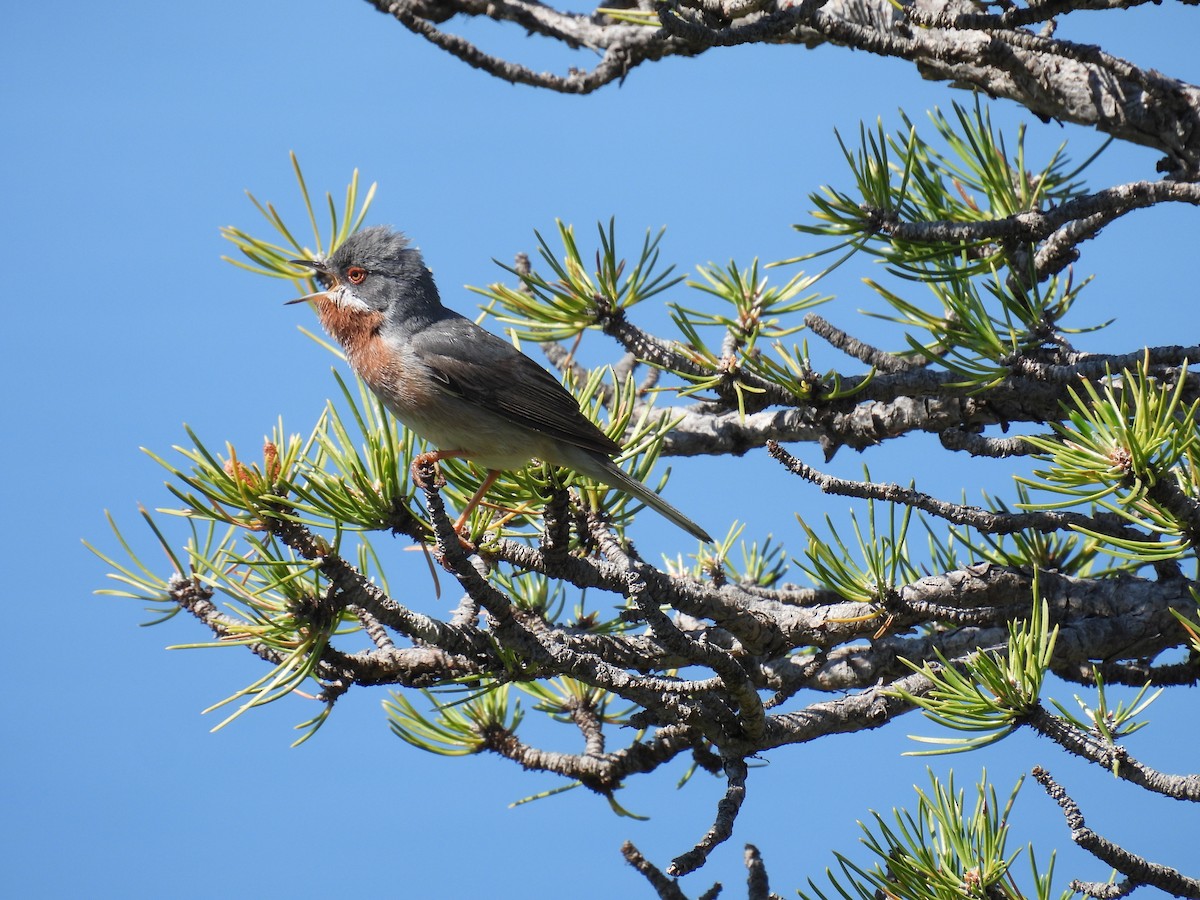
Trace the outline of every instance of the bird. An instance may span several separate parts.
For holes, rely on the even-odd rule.
[[[583,414],[577,400],[550,372],[509,343],[443,304],[430,269],[405,235],[387,226],[372,226],[349,235],[328,257],[291,260],[292,264],[313,270],[328,288],[287,302],[312,302],[323,328],[341,345],[353,370],[400,423],[436,448],[419,456],[412,465],[413,479],[419,483],[418,465],[450,458],[468,459],[486,470],[486,476],[454,524],[457,533],[502,471],[520,470],[533,458],[572,470],[635,497],[702,542],[713,543],[710,534],[644,484],[628,475],[611,460],[623,448]]]

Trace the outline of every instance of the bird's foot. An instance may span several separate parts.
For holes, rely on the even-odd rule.
[[[445,486],[446,482],[440,471],[438,463],[442,457],[437,451],[429,451],[414,457],[410,470],[413,482],[422,489]]]
[[[467,555],[474,554],[477,550],[476,545],[469,539],[470,529],[468,521],[470,510],[468,509],[463,512],[453,524],[453,529],[458,539],[460,546]]]
[[[469,556],[478,552],[477,546],[470,540],[466,537],[464,533],[460,531],[455,531],[458,538],[459,544],[464,553]]]

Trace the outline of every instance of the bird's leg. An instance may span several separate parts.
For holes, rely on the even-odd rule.
[[[423,488],[429,487],[420,469],[427,465],[437,466],[440,460],[448,458],[461,458],[470,456],[467,451],[453,450],[436,450],[423,453],[414,458],[411,467],[411,473],[414,483]],[[472,512],[479,504],[501,473],[497,470],[489,470],[480,486],[469,500],[454,524],[454,530],[461,535],[467,520]],[[439,487],[444,485],[445,481],[438,472],[434,484]]]
[[[455,531],[461,534],[464,526],[471,512],[479,505],[486,493],[501,474],[499,470],[489,470],[485,478],[479,487],[469,500],[454,525]]]

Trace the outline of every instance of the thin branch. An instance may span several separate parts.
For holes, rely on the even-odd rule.
[[[717,814],[714,823],[693,849],[674,859],[668,868],[668,874],[678,877],[688,874],[701,867],[714,849],[732,835],[733,826],[745,797],[748,768],[743,758],[725,759],[725,769],[727,784],[725,795],[718,803]]]
[[[1200,898],[1200,880],[1186,877],[1173,868],[1153,863],[1128,851],[1111,841],[1104,838],[1085,826],[1084,818],[1077,804],[1043,767],[1035,766],[1031,773],[1048,794],[1062,808],[1074,843],[1125,876],[1133,883],[1152,886],[1178,897]],[[1071,888],[1081,890],[1081,883],[1075,881]]]
[[[923,367],[924,361],[905,358],[874,347],[852,336],[832,324],[816,313],[810,312],[804,318],[804,324],[815,334],[826,340],[830,345],[852,357],[885,372],[901,372]]]
[[[626,841],[621,848],[621,852],[626,861],[645,877],[656,892],[660,900],[689,900],[679,887],[677,881],[669,877],[645,858],[632,842]]]
[[[617,38],[605,33],[603,42],[608,44],[599,63],[590,71],[573,70],[566,76],[534,71],[524,66],[484,52],[465,39],[440,30],[428,19],[423,17],[421,3],[391,2],[384,0],[367,0],[377,9],[392,16],[407,28],[469,65],[510,83],[546,88],[563,93],[587,94],[615,80],[623,80],[630,70],[641,63],[664,54],[649,40],[651,36],[635,26],[609,25],[607,29],[622,31]],[[548,36],[576,48],[582,44],[581,34],[600,34],[586,17],[561,13],[534,3],[488,3],[487,15],[498,20],[518,22],[531,31]],[[455,9],[453,4],[442,4],[453,12],[468,12],[473,15],[484,14],[468,2]]]
[[[1159,772],[1134,758],[1118,745],[1111,744],[1096,735],[1083,731],[1068,721],[1050,713],[1038,704],[1026,719],[1026,723],[1040,734],[1051,739],[1065,750],[1113,772],[1117,777],[1150,791],[1179,800],[1200,803],[1200,775],[1171,775]]]
[[[1094,517],[1072,512],[1040,511],[1021,513],[992,512],[979,507],[946,502],[919,491],[892,483],[859,482],[840,478],[820,472],[791,455],[774,441],[768,441],[768,451],[790,471],[815,484],[825,493],[902,504],[931,514],[958,525],[965,525],[987,534],[1011,534],[1028,530],[1048,534],[1077,527],[1116,537],[1146,541],[1148,536],[1110,517]]]
[[[744,861],[748,874],[747,880],[748,890],[747,894],[748,900],[781,900],[780,895],[770,892],[769,881],[765,865],[757,847],[751,844],[746,844],[744,850]]]
[[[1111,660],[1100,663],[1085,660],[1069,666],[1052,666],[1052,672],[1062,679],[1085,685],[1095,686],[1097,672],[1106,684],[1113,685],[1118,684],[1140,688],[1147,685],[1151,687],[1172,686],[1194,686],[1200,683],[1200,660],[1194,653],[1185,661],[1173,664],[1151,665],[1145,660],[1131,662]]]

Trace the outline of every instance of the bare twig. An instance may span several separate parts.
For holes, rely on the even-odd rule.
[[[661,900],[688,900],[676,881],[666,875],[659,869],[647,860],[632,842],[626,841],[621,848],[621,852],[627,862],[643,875],[654,889]]]
[[[745,798],[747,767],[744,759],[725,760],[727,787],[724,797],[718,804],[717,816],[712,826],[693,849],[675,859],[668,868],[668,873],[674,876],[685,875],[701,867],[715,848],[731,836],[734,823]]]
[[[1084,818],[1077,804],[1043,767],[1035,766],[1032,771],[1034,777],[1063,810],[1073,842],[1122,874],[1133,884],[1144,884],[1158,888],[1177,897],[1200,898],[1200,880],[1186,877],[1173,868],[1153,863],[1104,838],[1085,826]],[[1083,882],[1072,882],[1072,889],[1083,890]]]

